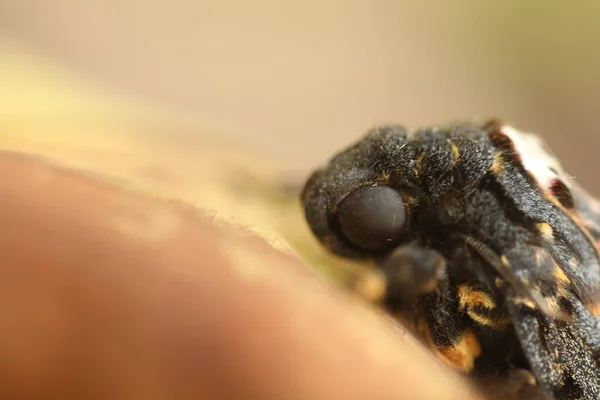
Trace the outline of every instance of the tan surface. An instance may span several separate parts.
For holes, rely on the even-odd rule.
[[[0,368],[0,397],[4,399],[199,399],[296,399],[301,400],[362,399],[474,399],[459,381],[401,331],[353,299],[335,291],[295,259],[277,251],[254,235],[208,218],[182,202],[167,202],[120,189],[102,180],[56,168],[24,157],[0,153],[0,224],[4,227],[0,232],[3,260],[0,266],[0,342],[4,345]]]

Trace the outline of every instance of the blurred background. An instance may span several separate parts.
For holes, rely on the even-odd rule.
[[[599,196],[600,184],[596,172],[600,140],[598,124],[600,93],[600,2],[528,1],[483,2],[479,1],[337,0],[286,2],[271,0],[179,0],[78,1],[72,0],[0,0],[0,130],[6,147],[43,146],[85,165],[96,157],[113,164],[144,163],[143,172],[154,179],[181,178],[172,158],[202,158],[209,143],[227,152],[256,158],[271,165],[271,170],[299,178],[377,123],[394,122],[411,127],[466,118],[499,117],[522,129],[539,133],[547,140],[569,170],[588,189]],[[57,140],[70,146],[68,151],[58,149]],[[135,154],[147,148],[154,145],[141,156]]]
[[[120,182],[161,195],[182,199],[209,210],[215,217],[241,221],[282,249],[292,249],[314,267],[354,285],[350,261],[333,260],[313,239],[304,221],[296,192],[276,189],[277,183],[300,183],[334,153],[360,137],[374,124],[397,123],[412,127],[466,119],[501,118],[519,129],[541,134],[574,177],[597,197],[600,192],[600,1],[528,0],[483,1],[479,0],[307,0],[297,1],[249,0],[0,0],[0,148],[40,154],[62,164],[110,176]]]

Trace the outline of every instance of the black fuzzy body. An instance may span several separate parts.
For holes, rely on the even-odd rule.
[[[331,251],[343,257],[374,260],[388,277],[387,292],[381,303],[393,314],[401,314],[411,321],[436,353],[456,368],[483,381],[491,377],[511,376],[514,370],[530,371],[538,387],[551,399],[600,399],[600,323],[597,317],[600,307],[600,264],[597,246],[600,218],[595,200],[569,180],[556,162],[536,164],[523,146],[515,144],[515,130],[499,122],[483,124],[459,123],[408,131],[399,125],[374,128],[361,140],[338,154],[323,168],[315,172],[307,182],[302,197],[307,220],[314,234]],[[388,186],[401,194],[406,212],[402,233],[375,249],[366,249],[349,240],[340,225],[339,204],[357,190],[377,186]],[[536,171],[529,170],[526,165],[536,165]]]

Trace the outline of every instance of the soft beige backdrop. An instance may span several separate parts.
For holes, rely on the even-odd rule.
[[[279,162],[281,170],[304,173],[373,124],[392,121],[414,126],[460,118],[498,116],[526,129],[544,134],[574,174],[598,195],[600,188],[595,176],[597,153],[600,141],[596,131],[600,85],[600,2],[529,1],[485,2],[476,1],[338,0],[283,2],[272,0],[178,0],[80,1],[70,0],[0,0],[0,31],[3,36],[18,41],[27,51],[46,56],[77,73],[164,110],[176,112],[186,123],[185,128],[174,124],[169,134],[182,132],[195,138],[217,137],[230,144]]]

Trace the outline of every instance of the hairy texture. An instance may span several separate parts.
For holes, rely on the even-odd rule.
[[[600,396],[599,333],[595,330],[600,312],[600,259],[597,247],[600,217],[598,204],[571,180],[557,161],[538,138],[497,121],[485,123],[459,123],[408,130],[400,126],[383,126],[372,129],[358,142],[334,156],[326,166],[314,172],[305,185],[302,197],[307,221],[317,239],[331,252],[348,258],[372,261],[387,279],[387,291],[380,302],[390,313],[407,318],[440,358],[459,369],[485,381],[489,376],[502,375],[508,379],[516,369],[530,371],[547,395],[556,399],[595,398]],[[444,260],[441,274],[422,256],[420,265],[405,254],[419,252],[419,247]],[[344,199],[369,199],[376,193],[387,193],[370,211],[374,218],[368,219],[369,205],[354,200],[350,207]],[[386,210],[394,210],[387,219],[402,222],[401,226],[392,225],[385,217]],[[342,225],[339,204],[344,204]],[[396,204],[398,195],[403,199],[403,206]],[[396,259],[394,269],[390,268],[390,259]],[[352,238],[345,226],[352,227]]]

